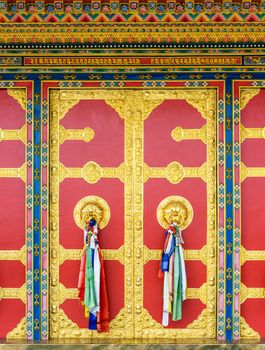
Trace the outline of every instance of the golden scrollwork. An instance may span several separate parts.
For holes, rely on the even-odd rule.
[[[15,27],[10,23],[6,23],[0,33],[1,42],[9,43],[13,43],[15,37],[16,43],[31,43],[34,36],[38,42],[53,42],[55,37],[58,42],[67,43],[73,42],[80,43],[87,41],[87,33],[89,33],[90,37],[93,42],[109,42],[111,37],[117,42],[127,42],[131,39],[141,42],[147,42],[149,37],[154,43],[159,43],[168,41],[173,42],[200,42],[243,42],[247,38],[249,42],[262,42],[264,28],[262,22],[247,22],[249,23],[224,22],[220,25],[214,22],[198,23],[176,23],[158,22],[160,23],[144,22],[139,18],[143,23],[133,23],[123,22],[125,23],[105,22],[77,23],[73,26],[67,26],[68,23],[61,22],[57,22],[52,31],[42,26],[32,26],[32,23],[23,23],[19,26]],[[9,36],[12,29],[13,36]],[[216,65],[214,59],[212,65]]]
[[[240,181],[242,182],[248,177],[265,177],[265,167],[246,167],[244,163],[241,162],[240,165]]]
[[[12,130],[2,129],[0,127],[0,142],[6,140],[19,140],[26,144],[27,140],[27,128],[25,124],[21,129],[15,130],[17,129]]]
[[[26,339],[26,325],[27,327],[26,321],[26,317],[23,317],[17,326],[11,331],[6,335],[7,340],[14,339]]]
[[[90,129],[92,128],[87,127],[83,129],[65,129],[61,124],[59,128],[60,138],[60,144],[63,144],[65,141],[70,140],[80,140],[86,142],[90,142],[94,137],[94,130]]]
[[[207,283],[204,283],[201,287],[197,288],[187,288],[187,299],[199,299],[202,303],[206,304],[207,302]]]
[[[259,299],[264,299],[265,297],[265,288],[253,288],[247,287],[242,283],[241,282],[240,291],[240,300],[242,304],[246,299],[250,298]]]
[[[25,245],[19,250],[0,250],[0,260],[18,260],[22,262],[22,264],[26,265],[26,247]]]
[[[50,187],[51,191],[50,216],[50,332],[51,338],[101,338],[105,335],[93,333],[86,329],[80,329],[60,308],[60,303],[66,294],[75,297],[75,289],[69,290],[65,295],[59,281],[59,264],[80,254],[80,250],[64,250],[63,256],[59,240],[59,184],[61,180],[69,175],[68,170],[74,171],[80,175],[80,168],[73,170],[59,165],[59,149],[60,145],[59,130],[59,120],[69,105],[73,105],[78,101],[87,99],[96,100],[103,100],[113,108],[124,121],[125,134],[124,157],[124,162],[121,166],[124,185],[124,219],[125,223],[124,238],[124,244],[116,253],[112,250],[106,250],[105,258],[115,257],[124,264],[124,305],[117,316],[111,321],[109,337],[118,339],[149,338],[160,338],[169,339],[215,337],[216,295],[216,288],[215,275],[216,271],[215,240],[216,225],[215,180],[216,153],[215,146],[216,100],[216,89],[208,88],[183,88],[169,89],[149,89],[121,90],[102,89],[50,90],[50,138],[51,142],[50,163]],[[146,169],[157,177],[175,179],[176,162],[165,168],[153,170],[144,164],[143,144],[144,122],[158,105],[169,99],[184,99],[198,110],[206,120],[207,140],[207,162],[199,168],[182,168],[193,177],[203,177],[207,183],[207,246],[199,251],[192,251],[185,253],[193,259],[203,260],[207,267],[207,281],[200,289],[200,297],[206,304],[206,308],[195,322],[184,329],[166,329],[156,322],[144,307],[144,265],[147,260],[156,256],[153,250],[148,256],[143,239],[144,230],[143,221],[143,202],[144,198],[143,183],[146,178]],[[103,172],[107,169],[94,164],[94,169],[103,178]],[[109,177],[117,178],[117,169],[110,168]],[[195,297],[199,290],[189,289],[189,297]],[[73,99],[71,103],[66,101]]]
[[[245,139],[254,138],[265,138],[265,127],[263,128],[245,128],[241,123],[240,130],[240,139],[242,143]]]
[[[79,338],[81,339],[106,338],[106,335],[103,333],[95,333],[92,331],[85,328],[81,329],[78,326],[78,325],[68,318],[68,317],[62,309],[59,309],[58,315],[60,323],[60,327],[58,335],[58,338]],[[111,339],[119,339],[120,342],[124,337],[124,332],[122,328],[125,322],[126,315],[126,311],[123,307],[115,318],[115,319],[110,322],[110,331],[112,336]]]
[[[20,104],[21,108],[25,111],[27,110],[27,101],[26,88],[8,88],[7,91],[8,95],[14,98]]]
[[[125,99],[125,95],[123,91],[112,91],[112,94],[110,95],[107,90],[100,90],[100,94],[97,94],[95,90],[89,89],[81,90],[62,90],[58,95],[60,102],[60,112],[59,119],[62,119],[69,110],[71,108],[75,105],[82,100],[103,100],[113,108],[117,111],[118,115],[122,118],[124,118],[124,114],[126,114],[127,109],[124,103]]]
[[[1,288],[0,286],[0,299],[20,299],[25,305],[26,301],[26,286],[25,284],[19,288]]]
[[[245,88],[245,87],[240,89],[240,109],[243,110],[251,99],[260,93],[261,89],[257,88]]]
[[[242,246],[241,245],[240,252],[240,261],[242,266],[245,262],[250,260],[254,261],[261,260],[259,261],[264,261],[265,259],[265,250],[247,250]]]
[[[77,288],[66,288],[61,282],[59,285],[59,289],[60,295],[59,304],[61,304],[67,299],[78,299],[78,292]]]
[[[211,338],[214,336],[215,320],[214,316],[210,314],[209,313],[207,309],[204,309],[197,319],[187,326],[188,329],[197,330],[201,330],[206,328],[207,327],[209,329],[210,333],[206,332],[204,332],[204,336],[210,337]]]
[[[82,250],[83,249],[67,249],[60,245],[59,258],[59,265],[63,264],[66,260],[81,260]],[[124,254],[125,254],[124,250],[124,246],[122,246],[118,249],[102,249],[101,251],[104,260],[116,260],[120,262],[122,264],[124,264]]]
[[[115,250],[107,249],[103,249],[102,251],[103,259],[106,260],[118,260],[123,266],[125,262],[125,251],[124,246],[121,246],[119,249]]]
[[[49,334],[51,338],[57,338],[59,335],[59,330],[61,329],[60,320],[59,297],[59,229],[59,200],[58,202],[59,194],[59,116],[61,115],[60,106],[60,90],[51,90],[49,95],[50,101],[50,179],[50,189],[51,197],[49,215],[50,213],[50,287],[49,320],[50,318],[49,327]]]
[[[20,168],[0,168],[0,179],[1,177],[6,178],[20,178],[25,182],[26,182],[27,172],[27,166],[25,162]]]
[[[207,130],[206,125],[204,125],[199,129],[183,129],[182,127],[178,126],[173,130],[172,129],[171,135],[173,139],[177,142],[179,142],[185,140],[201,140],[202,142],[206,144],[207,136]]]
[[[256,339],[256,340],[260,339],[260,337],[259,333],[252,329],[246,321],[244,317],[241,316],[240,319],[240,338],[243,339]]]
[[[143,334],[144,338],[149,338],[153,339],[155,337],[161,340],[161,338],[165,338],[169,337],[171,341],[174,340],[188,339],[192,336],[193,339],[202,337],[213,338],[214,336],[215,323],[215,319],[211,314],[210,316],[206,307],[201,313],[197,319],[193,321],[185,328],[179,329],[180,328],[174,329],[166,329],[162,327],[162,325],[155,321],[148,312],[148,311],[144,309],[143,312],[144,323],[150,327],[143,329]],[[207,332],[207,328],[210,328],[210,333]]]
[[[95,162],[91,161],[87,163],[81,168],[72,168],[66,167],[60,162],[60,183],[66,178],[82,178],[89,183],[93,184],[97,182],[102,178],[117,178],[123,182],[124,180],[124,166],[123,162],[119,167],[102,167]]]
[[[108,224],[110,217],[110,209],[108,204],[103,198],[96,196],[88,196],[79,200],[74,209],[74,218],[76,225],[82,229],[84,229],[85,226],[90,219],[95,219],[98,224],[100,229],[103,229]]]
[[[189,260],[196,261],[196,260],[201,261],[205,266],[207,262],[207,247],[206,245],[199,250],[190,250],[184,249],[184,254],[185,260]],[[143,250],[144,258],[144,264],[151,260],[160,260],[161,258],[162,250],[154,249],[152,250],[145,246],[144,247],[144,252]]]
[[[181,182],[185,178],[196,178],[196,177],[200,178],[205,182],[207,182],[207,164],[205,163],[198,167],[183,167],[179,162],[173,161],[165,167],[149,167],[145,162],[143,172],[144,182],[148,181],[149,178],[165,178],[171,183],[175,184]]]
[[[216,89],[189,89],[188,94],[186,89],[179,89],[175,90],[171,90],[159,90],[155,91],[147,90],[143,92],[142,96],[143,108],[142,107],[144,121],[149,116],[152,110],[153,110],[165,100],[168,99],[183,99],[197,110],[205,120],[206,118],[214,116],[215,112],[215,106],[211,102],[211,100],[216,99]]]
[[[68,111],[80,101],[80,98],[77,96],[73,95],[69,98],[64,99],[65,93],[65,92],[60,93],[62,94],[58,94],[58,98],[60,99],[60,107],[59,120],[62,120],[65,116]]]
[[[165,229],[174,222],[182,229],[184,229],[188,227],[192,221],[193,217],[193,209],[189,201],[185,197],[174,195],[176,196],[171,196],[167,197],[161,201],[157,209],[157,219],[160,225]]]
[[[199,299],[202,303],[206,304],[207,302],[207,285],[205,282],[201,287],[197,288],[187,288],[187,292],[186,295],[187,299]],[[60,297],[59,304],[61,304],[65,302],[65,300],[70,299],[78,299],[78,289],[76,288],[66,288],[61,282],[59,286],[60,293]]]
[[[60,334],[59,332],[60,337],[64,337],[66,332],[66,330],[71,331],[71,333],[79,332],[79,328],[73,321],[69,320],[69,319],[62,309],[59,309],[58,314],[59,312],[59,318],[61,327],[60,330]]]

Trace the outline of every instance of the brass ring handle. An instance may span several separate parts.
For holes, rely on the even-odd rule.
[[[90,219],[95,219],[97,222],[100,229],[102,229],[108,224],[110,217],[110,209],[108,204],[103,198],[96,196],[88,196],[79,200],[74,209],[74,213],[73,214],[76,225],[82,229],[84,229],[85,226]]]
[[[184,229],[188,227],[192,221],[193,217],[193,209],[190,202],[185,198],[181,196],[176,195],[167,197],[161,201],[157,209],[157,219],[160,225],[164,228],[168,228],[168,226],[174,222],[182,229]]]

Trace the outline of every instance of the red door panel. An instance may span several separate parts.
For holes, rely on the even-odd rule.
[[[18,138],[13,135],[10,140],[10,133],[13,131],[19,131],[22,127],[26,128],[26,112],[21,106],[17,99],[9,94],[7,89],[0,89],[0,99],[1,103],[0,114],[0,197],[1,201],[0,208],[0,326],[0,338],[6,338],[11,331],[14,330],[26,314],[26,291],[25,286],[26,278],[25,255],[18,254],[25,244],[25,233],[26,219],[25,196],[26,184],[19,176],[11,175],[26,162],[26,155],[25,144]]]

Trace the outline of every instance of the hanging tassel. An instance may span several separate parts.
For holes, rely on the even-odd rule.
[[[175,223],[171,224],[166,232],[166,237],[163,251],[160,266],[160,271],[159,275],[164,277],[163,290],[163,307],[162,326],[168,326],[169,320],[169,313],[172,313],[172,320],[180,320],[182,317],[182,303],[186,298],[186,274],[183,250],[182,245],[184,243],[182,238],[181,231]]]
[[[108,303],[105,281],[105,277],[103,261],[99,247],[97,238],[98,232],[98,228],[96,220],[92,219],[89,222],[88,226],[84,231],[84,248],[81,261],[78,284],[78,296],[85,308],[85,316],[89,318],[88,327],[91,330],[96,330],[100,332],[109,332],[109,326]]]

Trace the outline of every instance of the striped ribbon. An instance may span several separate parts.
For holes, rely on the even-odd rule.
[[[169,320],[169,314],[172,313],[172,320],[180,320],[182,317],[182,303],[186,298],[186,290],[187,286],[186,279],[186,273],[183,249],[182,245],[184,242],[182,238],[181,231],[174,222],[172,223],[166,231],[166,237],[163,251],[160,266],[160,277],[164,276],[163,291],[163,307],[162,326],[168,326]]]
[[[95,220],[91,219],[84,231],[84,248],[81,261],[78,284],[78,296],[80,300],[85,307],[85,314],[89,319],[88,328],[91,330],[96,330],[99,332],[109,332],[109,322],[108,301],[106,289],[104,266],[102,256],[99,248],[97,236],[98,234],[98,226]]]

